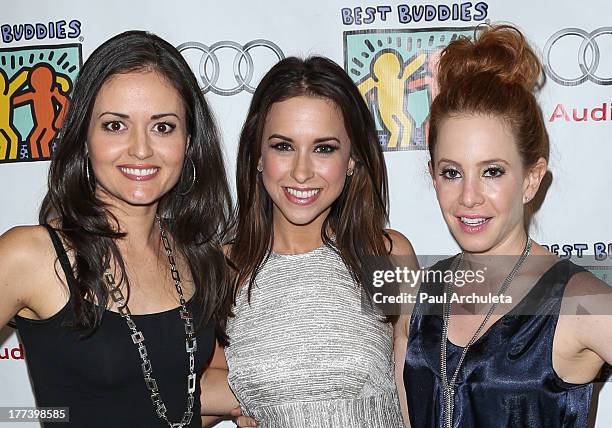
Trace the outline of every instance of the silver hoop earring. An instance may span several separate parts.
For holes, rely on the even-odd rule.
[[[192,166],[192,180],[188,188],[184,191],[179,192],[180,196],[184,196],[191,192],[195,184],[196,180],[196,169],[195,164],[190,156],[188,159],[191,162]],[[181,182],[183,181],[181,176]]]
[[[85,174],[86,180],[90,188],[92,187],[91,184],[91,180],[89,164],[88,148],[87,143],[86,141],[84,146],[85,150]]]
[[[88,155],[85,160],[85,176],[87,184],[89,188],[92,192],[95,190],[95,185],[92,181],[92,175],[90,172],[90,165],[89,167],[90,161]]]

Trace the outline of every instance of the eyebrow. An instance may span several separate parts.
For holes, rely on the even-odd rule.
[[[314,139],[314,143],[317,143],[329,141],[335,141],[339,144],[341,144],[340,140],[336,137],[330,136],[325,136],[327,137],[322,137]],[[281,139],[290,142],[295,142],[290,138],[276,133],[269,136],[268,140],[275,139]]]
[[[99,118],[105,115],[111,115],[126,119],[130,117],[129,115],[121,113],[115,112],[107,111],[102,113],[98,116]],[[177,118],[178,119],[180,119],[178,115],[174,113],[168,112],[170,113],[161,113],[153,115],[150,117],[153,121],[154,120],[169,116],[173,116]]]
[[[496,163],[501,163],[505,164],[509,166],[511,164],[510,163],[503,159],[499,158],[494,158],[492,159],[488,159],[477,163],[477,165],[486,165]],[[439,165],[439,164],[444,162],[448,163],[452,163],[460,165],[460,163],[449,159],[443,158],[442,158],[438,160],[437,164]]]

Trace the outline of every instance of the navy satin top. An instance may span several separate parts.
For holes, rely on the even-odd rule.
[[[566,259],[554,264],[538,281],[525,297],[508,313],[492,325],[471,347],[458,374],[455,388],[453,428],[545,427],[550,428],[586,427],[592,391],[592,384],[570,384],[563,381],[555,372],[552,365],[552,346],[562,298],[566,284],[574,274],[585,270]],[[404,372],[404,379],[412,428],[443,427],[443,397],[440,373],[440,344],[442,333],[442,305],[425,302],[416,306],[411,321]],[[447,346],[447,377],[452,377],[463,349],[448,341]],[[444,287],[432,284],[422,284],[422,291],[441,296]],[[439,264],[450,264],[450,258]]]
[[[26,355],[26,360],[33,385],[37,405],[41,407],[69,407],[69,422],[47,422],[44,427],[108,428],[113,427],[169,427],[166,422],[158,417],[144,381],[138,349],[132,342],[130,329],[120,314],[106,310],[97,330],[88,338],[81,338],[82,333],[65,325],[72,320],[71,298],[62,310],[50,318],[40,321],[19,317],[15,318]],[[189,363],[185,348],[184,325],[179,315],[179,308],[153,314],[131,315],[138,328],[144,334],[148,353],[163,401],[167,407],[167,417],[174,422],[180,421],[187,406],[187,377],[189,373]],[[214,326],[211,322],[196,331],[197,349],[194,357],[198,381],[215,347]],[[68,259],[57,232],[47,227],[68,282],[74,283],[75,279]],[[201,427],[200,408],[200,385],[197,381],[194,397],[193,416],[189,428]],[[187,304],[196,320],[202,312],[192,298]]]

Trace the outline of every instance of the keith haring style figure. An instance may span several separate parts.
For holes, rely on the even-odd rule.
[[[0,159],[17,159],[17,150],[19,142],[19,137],[12,123],[12,106],[14,94],[25,84],[28,74],[27,70],[22,70],[11,79],[9,79],[2,69],[0,72]]]
[[[34,126],[27,140],[30,146],[31,158],[37,158],[41,156],[47,159],[50,155],[50,145],[61,126],[68,103],[68,99],[66,95],[70,89],[70,82],[65,78],[56,74],[53,69],[44,63],[40,63],[31,70],[28,81],[30,90],[15,97],[13,101],[15,107],[29,102],[33,108]],[[59,110],[55,107],[57,103]],[[40,146],[40,153],[37,147]]]
[[[413,126],[412,121],[404,107],[408,94],[404,89],[407,82],[416,71],[422,67],[426,59],[426,54],[420,53],[406,64],[402,66],[400,54],[391,50],[385,52],[372,62],[372,69],[371,76],[357,86],[365,97],[372,89],[376,89],[376,95],[380,117],[390,134],[389,141],[386,147],[395,148],[399,141],[404,147],[409,144]]]

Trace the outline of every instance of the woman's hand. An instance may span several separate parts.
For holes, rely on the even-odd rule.
[[[238,427],[259,427],[256,421],[251,417],[243,416],[240,407],[235,407],[237,408],[232,409],[230,413],[233,417],[235,417],[234,421]]]

